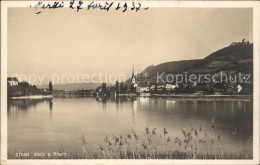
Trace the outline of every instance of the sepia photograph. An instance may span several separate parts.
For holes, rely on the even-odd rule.
[[[201,164],[222,160],[221,164],[239,162],[243,164],[259,164],[259,11],[260,3],[250,3],[239,6],[232,3],[214,3],[207,2],[178,4],[167,2],[137,2],[110,1],[106,2],[92,1],[73,1],[27,1],[23,3],[4,3],[1,22],[1,39],[2,43],[1,50],[1,164],[17,164],[32,160],[31,164],[54,160],[61,160],[70,165],[69,160],[87,161],[85,160],[102,161],[91,163],[107,164],[105,160],[112,160],[116,163],[127,163],[127,160],[134,160],[133,165],[143,160],[157,161],[158,164],[162,163],[174,164],[183,163],[192,164],[194,160]]]

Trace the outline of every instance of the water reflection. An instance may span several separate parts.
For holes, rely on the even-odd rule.
[[[52,114],[53,104],[53,102],[51,98],[49,101],[49,106],[50,114]]]
[[[49,111],[51,112],[53,108],[53,102],[51,98],[47,98],[49,99],[22,99],[12,100],[8,100],[7,109],[8,115],[14,115],[14,116],[21,111],[27,111],[36,109],[36,107],[40,104],[48,104],[49,106]]]
[[[135,122],[135,112],[137,109],[137,97],[135,96],[119,96],[115,97],[107,96],[99,96],[95,97],[96,101],[101,102],[102,102],[102,108],[104,112],[106,109],[106,105],[108,102],[112,102],[113,104],[113,101],[116,105],[116,108],[117,114],[121,108],[122,110],[127,102],[128,105],[130,105],[132,112],[132,117],[133,125]]]
[[[182,136],[180,128],[189,128],[191,123],[194,127],[201,125],[204,129],[210,130],[210,123],[211,117],[215,117],[217,131],[222,135],[224,145],[227,150],[232,147],[232,136],[231,131],[234,126],[239,130],[239,135],[236,140],[237,150],[252,151],[252,144],[248,145],[247,140],[253,137],[253,102],[249,101],[228,101],[224,100],[220,101],[208,100],[188,100],[140,97],[116,97],[116,98],[102,97],[90,98],[77,99],[75,98],[58,98],[42,100],[8,100],[8,146],[13,147],[17,144],[30,144],[31,150],[36,150],[40,148],[44,150],[40,144],[46,144],[46,150],[54,150],[52,144],[57,144],[68,147],[63,149],[69,150],[73,144],[81,146],[80,138],[84,133],[88,136],[89,149],[95,149],[98,144],[103,143],[104,137],[114,134],[124,134],[131,129],[135,129],[137,133],[143,134],[144,128],[148,125],[161,131],[166,126],[170,137]],[[79,146],[78,150],[82,149]],[[20,148],[25,150],[27,148]]]

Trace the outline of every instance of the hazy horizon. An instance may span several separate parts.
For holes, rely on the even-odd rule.
[[[45,75],[45,79],[42,84],[47,84],[51,78],[51,74],[74,74],[78,73],[83,74],[107,73],[108,75],[113,74],[124,74],[128,77],[131,75],[133,64],[136,71],[141,71],[150,65],[157,65],[165,62],[196,59],[201,59],[216,51],[229,45],[233,42],[241,41],[244,38],[252,43],[253,39],[252,29],[253,27],[253,13],[251,8],[151,8],[147,11],[131,12],[122,13],[112,10],[108,12],[97,10],[82,10],[78,13],[69,9],[55,10],[47,10],[38,15],[34,14],[34,10],[29,8],[8,8],[8,77],[17,74],[34,74]]]

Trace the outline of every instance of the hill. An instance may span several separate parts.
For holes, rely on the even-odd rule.
[[[211,54],[205,58],[196,62],[192,67],[187,69],[186,71],[194,73],[213,73],[221,71],[232,72],[237,72],[252,73],[253,71],[253,44],[247,43],[236,43],[229,46],[219,50]]]
[[[208,73],[213,74],[222,71],[226,73],[236,73],[238,72],[252,74],[253,72],[253,44],[248,42],[242,42],[234,43],[209,55],[203,59],[193,60],[175,61],[163,63],[155,66],[150,66],[141,72],[140,76],[136,78],[137,82],[144,81],[144,82],[148,81],[152,82],[156,81],[157,76],[157,72],[161,73],[165,72],[165,74],[181,74],[186,72],[189,73],[197,73],[204,74]],[[148,73],[148,78],[144,78],[142,75],[146,72]]]
[[[156,81],[157,73],[157,72],[161,73],[165,72],[165,74],[175,74],[182,73],[186,70],[191,67],[197,62],[200,60],[184,60],[182,61],[175,61],[164,63],[154,66],[150,66],[146,68],[143,72],[141,72],[140,76],[135,80],[140,81],[149,81],[151,82]],[[142,75],[146,72],[148,73],[148,77],[146,78],[145,79]]]

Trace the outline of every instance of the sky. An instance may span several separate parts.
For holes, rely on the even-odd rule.
[[[52,78],[53,74],[94,74],[101,73],[109,75],[114,74],[123,74],[130,76],[134,65],[135,70],[140,72],[150,65],[156,65],[164,62],[195,59],[201,59],[218,50],[231,44],[231,42],[236,42],[240,41],[244,38],[252,42],[253,38],[252,29],[252,9],[247,8],[151,8],[147,11],[131,12],[122,12],[111,10],[108,12],[97,10],[82,10],[78,12],[70,9],[48,10],[44,11],[40,14],[34,14],[34,10],[29,8],[8,8],[8,76],[25,74],[23,75],[37,74],[45,76],[44,80],[40,83],[47,84]]]

